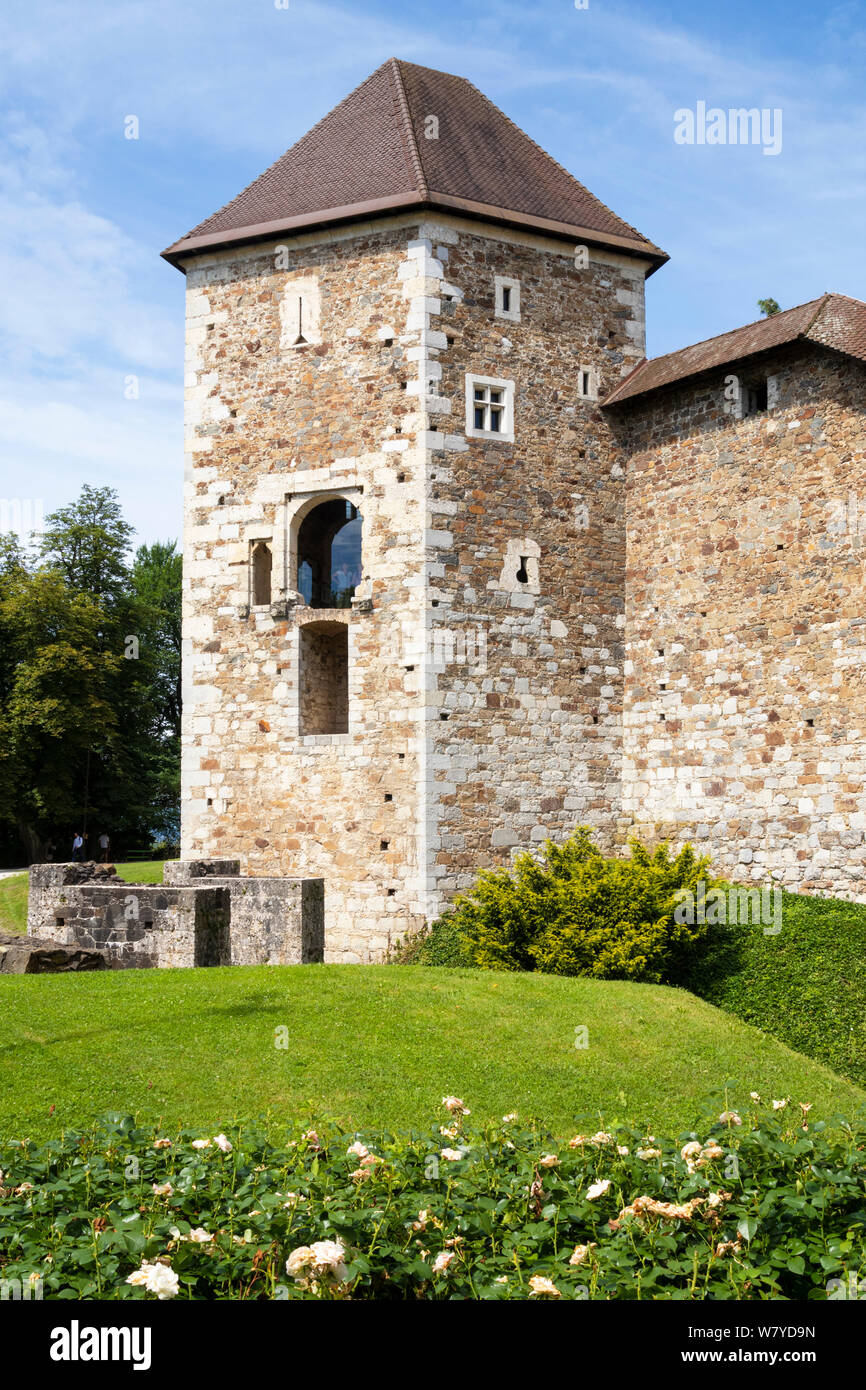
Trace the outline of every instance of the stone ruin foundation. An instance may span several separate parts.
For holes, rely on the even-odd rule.
[[[100,968],[100,959],[110,968],[169,968],[237,964],[303,964],[319,962],[324,959],[324,887],[322,878],[241,877],[239,860],[204,859],[166,862],[163,885],[128,883],[118,878],[114,866],[89,863],[38,864],[31,867],[27,935],[15,959],[21,973],[50,968],[50,954],[53,950],[59,969]],[[76,959],[89,961],[81,966],[61,963]],[[42,953],[36,962],[34,951],[37,942]]]

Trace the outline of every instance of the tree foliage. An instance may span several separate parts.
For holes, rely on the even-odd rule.
[[[112,489],[85,486],[76,502],[51,514],[34,550],[28,554],[13,536],[0,536],[0,825],[5,826],[5,856],[20,859],[19,841],[28,859],[43,858],[49,841],[55,845],[55,857],[66,858],[76,829],[92,836],[85,852],[95,854],[96,837],[105,828],[117,849],[146,847],[154,836],[176,841],[178,829],[180,722],[180,557],[173,542],[141,547],[130,564],[131,532]]]

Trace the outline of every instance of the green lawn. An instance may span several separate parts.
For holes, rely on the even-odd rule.
[[[26,932],[27,918],[28,874],[22,872],[0,880],[0,930],[21,934]],[[163,860],[120,864],[116,865],[118,876],[131,883],[161,883],[163,876]]]
[[[0,930],[22,934],[26,932],[27,918],[28,877],[25,872],[0,879]]]
[[[851,1115],[866,1099],[864,1092],[823,1067],[684,991],[630,983],[405,966],[327,966],[90,973],[81,975],[0,977],[0,1137],[44,1136],[110,1109],[136,1113],[141,1119],[221,1128],[236,1118],[270,1112],[275,1123],[326,1112],[355,1126],[403,1128],[425,1124],[445,1093],[465,1098],[477,1122],[512,1110],[547,1121],[560,1137],[600,1114],[609,1125],[623,1118],[675,1135],[698,1121],[706,1093],[735,1077],[738,1102],[753,1088],[763,1096],[815,1102],[810,1119],[839,1110]],[[589,1027],[589,1048],[575,1048],[575,1027]],[[288,1048],[276,1047],[277,1029],[287,1029]]]

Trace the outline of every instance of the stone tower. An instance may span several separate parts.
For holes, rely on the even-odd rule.
[[[430,918],[483,867],[507,864],[513,852],[588,820],[610,841],[620,819],[625,568],[624,475],[598,401],[644,358],[644,279],[666,260],[664,253],[606,208],[464,79],[390,59],[227,206],[163,253],[187,275],[183,805],[182,856],[239,858],[246,874],[320,875],[326,882],[326,960],[371,961]]]

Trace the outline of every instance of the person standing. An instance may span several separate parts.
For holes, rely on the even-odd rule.
[[[107,832],[103,831],[98,838],[98,844],[100,852],[100,862],[107,863],[109,859],[110,847],[110,838]]]
[[[73,839],[72,850],[72,859],[77,862],[82,860],[84,841],[80,832],[75,832]]]

